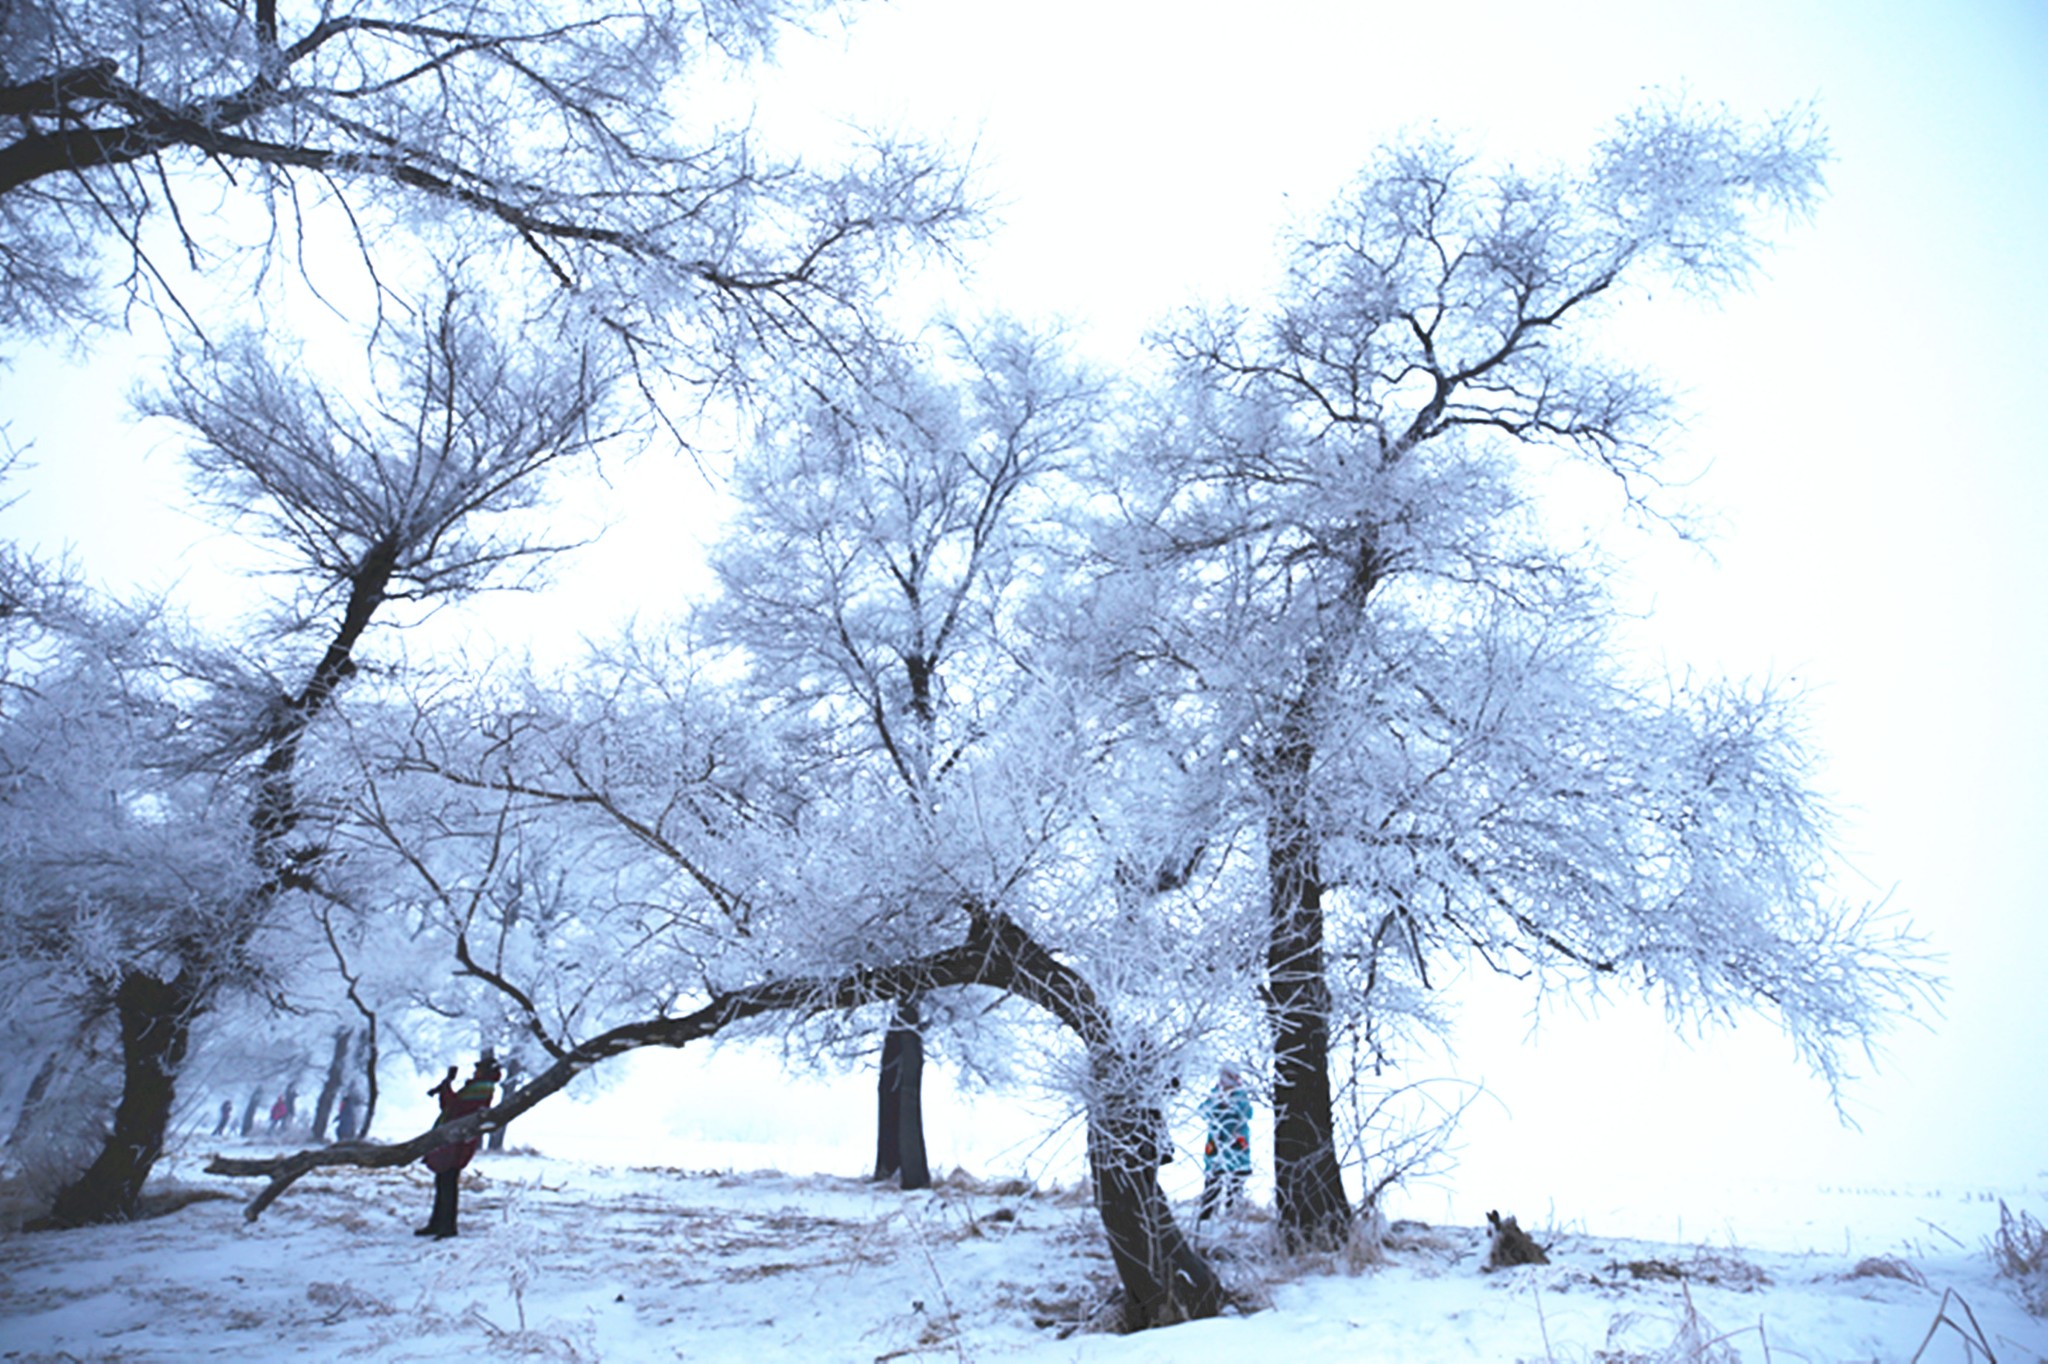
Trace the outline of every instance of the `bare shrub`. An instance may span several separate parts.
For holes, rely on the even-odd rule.
[[[1367,1203],[1361,1213],[1353,1219],[1349,1233],[1339,1248],[1342,1263],[1347,1273],[1354,1276],[1387,1263],[1388,1220],[1376,1199]]]
[[[1740,1364],[1740,1355],[1728,1342],[1727,1336],[1719,1332],[1699,1314],[1690,1296],[1689,1289],[1682,1286],[1683,1311],[1678,1330],[1669,1346],[1663,1350],[1647,1357],[1648,1364]]]
[[[2024,1210],[2016,1214],[2000,1199],[2000,1228],[1985,1244],[1999,1277],[2013,1280],[2015,1295],[2031,1315],[2048,1317],[2048,1229]]]

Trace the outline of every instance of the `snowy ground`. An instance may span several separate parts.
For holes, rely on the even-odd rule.
[[[1278,1266],[1263,1253],[1267,1224],[1256,1212],[1210,1238],[1208,1246],[1241,1304],[1223,1319],[1122,1339],[1090,1329],[1113,1284],[1098,1223],[1079,1194],[955,1175],[935,1191],[908,1195],[847,1177],[599,1165],[525,1154],[481,1158],[464,1192],[462,1237],[439,1243],[412,1237],[431,1199],[424,1170],[310,1176],[253,1226],[243,1222],[240,1202],[213,1198],[131,1226],[0,1237],[0,1359],[160,1361],[280,1358],[658,1360],[1397,1360],[1911,1360],[1933,1326],[1924,1360],[1969,1360],[1966,1330],[2005,1363],[2048,1359],[2048,1323],[2028,1317],[1994,1278],[1976,1240],[1945,1229],[1981,1221],[1982,1196],[1913,1205],[1924,1234],[1881,1252],[1762,1252],[1562,1234],[1549,1266],[1483,1274],[1484,1240],[1474,1228],[1400,1226],[1387,1265],[1355,1275],[1334,1264]],[[160,1187],[219,1189],[191,1160],[175,1160]],[[1691,1334],[1733,1353],[1670,1351]]]

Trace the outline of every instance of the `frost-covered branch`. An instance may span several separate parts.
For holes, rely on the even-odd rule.
[[[716,380],[740,351],[763,344],[834,350],[859,331],[879,273],[899,250],[952,237],[970,222],[960,173],[927,149],[880,139],[834,171],[773,159],[745,130],[677,112],[716,102],[783,29],[822,5],[763,0],[638,4],[597,14],[573,3],[471,4],[457,14],[413,0],[390,0],[353,13],[278,11],[268,0],[163,8],[121,2],[81,7],[29,0],[0,11],[0,110],[10,122],[0,146],[0,322],[46,326],[93,314],[91,260],[109,233],[132,257],[128,289],[160,304],[171,301],[169,253],[206,272],[232,265],[232,252],[177,209],[177,195],[202,186],[249,197],[274,228],[270,248],[282,261],[327,203],[345,215],[372,277],[388,278],[403,264],[383,239],[390,226],[488,251],[589,302],[653,359],[680,376]],[[687,336],[697,354],[672,349]]]

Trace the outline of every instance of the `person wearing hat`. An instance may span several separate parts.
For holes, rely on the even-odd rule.
[[[422,1162],[435,1173],[435,1199],[428,1224],[416,1230],[415,1235],[446,1239],[457,1235],[457,1205],[460,1174],[479,1148],[480,1137],[448,1143],[427,1152]],[[458,1089],[454,1083],[459,1068],[451,1065],[440,1083],[427,1093],[439,1100],[442,1124],[490,1107],[501,1071],[493,1055],[487,1050],[477,1063],[471,1078]]]
[[[1204,1221],[1217,1212],[1231,1213],[1242,1199],[1252,1164],[1249,1143],[1251,1100],[1241,1074],[1234,1066],[1221,1067],[1217,1083],[1203,1101],[1200,1109],[1207,1131],[1204,1152],[1204,1184],[1197,1220]]]

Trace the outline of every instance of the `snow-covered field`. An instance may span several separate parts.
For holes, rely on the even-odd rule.
[[[1484,1273],[1485,1238],[1474,1228],[1397,1223],[1386,1265],[1353,1274],[1337,1263],[1277,1264],[1264,1252],[1268,1225],[1257,1211],[1206,1239],[1239,1304],[1222,1319],[1126,1338],[1092,1328],[1113,1284],[1099,1225],[1080,1193],[954,1174],[933,1191],[909,1195],[842,1176],[602,1165],[524,1154],[483,1156],[467,1176],[461,1237],[441,1243],[412,1237],[431,1199],[424,1170],[311,1175],[252,1226],[237,1199],[213,1197],[129,1226],[0,1237],[0,1359],[160,1361],[239,1359],[888,1360],[1858,1360],[2048,1360],[2048,1323],[2027,1316],[1993,1274],[1974,1230],[1986,1221],[1982,1191],[1907,1200],[1921,1234],[1882,1248],[1872,1232],[1849,1253],[1765,1251],[1615,1239],[1594,1229],[1557,1234],[1550,1265]],[[161,1171],[161,1190],[222,1189],[183,1157]],[[1858,1195],[1880,1223],[1896,1196]]]

